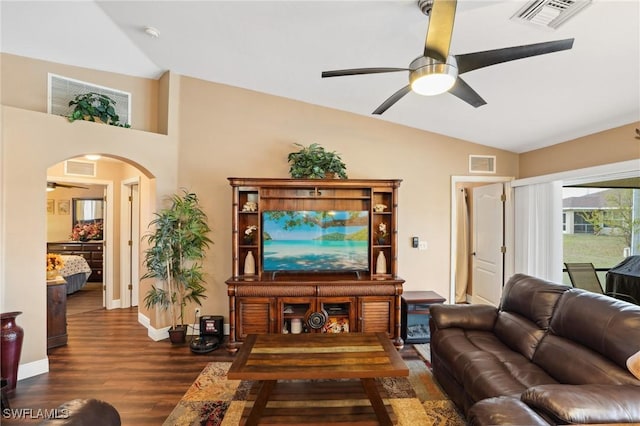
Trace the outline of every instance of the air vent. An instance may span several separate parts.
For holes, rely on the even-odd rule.
[[[522,21],[536,25],[548,27],[555,29],[588,5],[591,4],[592,0],[533,0],[520,9],[511,19],[518,21]]]
[[[71,160],[67,160],[64,164],[64,175],[74,176],[95,177],[96,175],[96,163],[89,161]]]
[[[469,173],[496,173],[496,156],[473,155],[469,155]]]
[[[48,113],[56,115],[68,116],[71,112],[73,108],[68,106],[69,102],[74,99],[77,95],[92,92],[103,94],[109,97],[115,101],[115,108],[121,123],[126,123],[131,124],[131,93],[96,85],[89,83],[49,73],[48,102]]]

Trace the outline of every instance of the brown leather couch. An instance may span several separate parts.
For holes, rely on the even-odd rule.
[[[538,425],[584,423],[627,423],[640,422],[640,381],[626,368],[626,360],[640,349],[640,307],[605,296],[549,282],[522,274],[516,274],[505,285],[499,308],[483,305],[432,305],[431,310],[431,353],[434,377],[459,408],[466,414],[468,422],[473,425],[498,424]]]

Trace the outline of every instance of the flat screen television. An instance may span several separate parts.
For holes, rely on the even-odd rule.
[[[263,272],[360,272],[369,270],[369,211],[338,211],[334,210],[318,211],[278,211],[262,211],[262,258]]]

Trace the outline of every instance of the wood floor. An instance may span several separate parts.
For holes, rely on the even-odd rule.
[[[94,305],[96,309],[68,315],[68,345],[52,349],[49,353],[49,373],[44,374],[19,381],[14,395],[9,400],[12,409],[52,409],[69,400],[77,398],[95,398],[107,401],[116,407],[121,416],[123,425],[161,425],[206,364],[213,361],[232,361],[234,357],[222,348],[203,356],[192,353],[187,345],[173,345],[167,340],[155,342],[147,336],[147,330],[137,321],[137,308],[106,310]],[[41,419],[10,419],[2,418],[2,425],[37,424]],[[401,351],[404,359],[416,359],[418,355],[410,344]],[[89,303],[84,309],[93,309]]]

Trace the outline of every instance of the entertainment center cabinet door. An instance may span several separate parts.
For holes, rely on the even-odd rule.
[[[393,296],[367,296],[358,298],[359,320],[359,332],[385,332],[390,337],[395,336],[394,332],[395,324],[394,317],[395,305]]]
[[[236,340],[242,341],[246,338],[248,334],[267,334],[277,332],[276,327],[276,314],[275,310],[276,306],[274,299],[267,297],[236,297]]]

